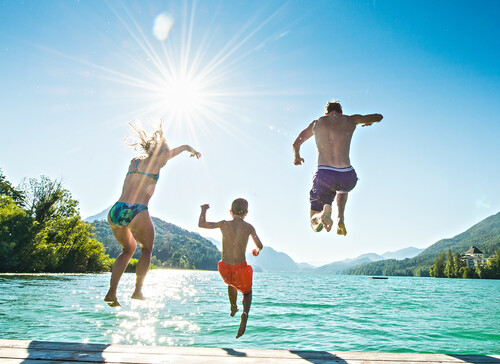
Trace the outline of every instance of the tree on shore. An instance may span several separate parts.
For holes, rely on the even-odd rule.
[[[493,256],[486,261],[484,265],[479,265],[474,268],[466,267],[458,252],[452,253],[449,248],[447,255],[446,252],[441,252],[430,269],[430,274],[432,277],[443,278],[465,278],[496,279],[500,279],[500,250],[496,250]],[[447,257],[446,265],[444,265],[444,261]]]
[[[105,253],[103,245],[93,238],[92,233],[93,228],[82,221],[77,209],[78,202],[72,198],[70,192],[62,187],[61,183],[42,176],[39,180],[31,179],[23,183],[17,190],[6,180],[4,175],[0,173],[0,256],[2,260],[0,271],[5,272],[93,272],[106,271],[110,269],[111,261]]]

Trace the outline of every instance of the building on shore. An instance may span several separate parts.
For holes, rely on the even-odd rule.
[[[484,256],[484,255],[478,248],[473,245],[472,244],[471,248],[461,255],[461,258],[464,262],[467,268],[475,268],[478,266],[483,266],[485,261]]]

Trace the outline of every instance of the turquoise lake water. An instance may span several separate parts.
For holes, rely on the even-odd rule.
[[[156,270],[149,272],[143,292],[149,299],[144,302],[130,299],[135,279],[134,274],[125,274],[120,283],[119,298],[122,308],[108,307],[102,300],[108,288],[110,274],[68,275],[0,275],[0,339],[68,341],[124,344],[303,350],[406,352],[468,354],[500,354],[500,281],[478,280],[391,277],[387,280],[373,280],[363,276],[348,276],[290,273],[254,273],[253,303],[245,335],[236,341],[235,337],[239,324],[239,313],[233,319],[229,315],[227,289],[217,272],[165,270]]]

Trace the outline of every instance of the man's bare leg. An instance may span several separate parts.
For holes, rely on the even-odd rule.
[[[248,293],[243,295],[243,312],[241,316],[240,326],[239,327],[238,332],[236,336],[237,339],[242,336],[245,332],[249,313],[252,300],[252,290]]]
[[[338,216],[337,234],[340,235],[346,235],[346,230],[344,222],[344,213],[347,200],[348,196],[348,193],[342,193],[338,192],[336,198],[337,198]]]
[[[331,230],[333,223],[333,221],[331,217],[332,209],[331,205],[326,204],[323,206],[323,210],[321,214],[321,220],[327,232],[329,232]]]
[[[318,211],[310,210],[310,221],[312,229],[316,232],[321,231],[324,226],[327,232],[331,230],[333,223],[331,216],[332,210],[331,205],[325,204],[322,211],[318,212]]]
[[[237,303],[237,291],[235,287],[228,285],[228,295],[231,307],[230,316],[233,317],[235,317],[234,316],[238,310]]]
[[[321,217],[322,211],[320,212],[312,210],[310,210],[310,220],[311,228],[316,232],[320,232],[323,228],[323,224],[321,220]]]

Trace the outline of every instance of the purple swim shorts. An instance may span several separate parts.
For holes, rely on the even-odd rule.
[[[355,171],[353,167],[341,168],[319,165],[313,179],[313,185],[310,194],[311,211],[322,211],[324,204],[332,204],[337,192],[340,193],[346,193],[352,190],[356,185],[358,179]]]

